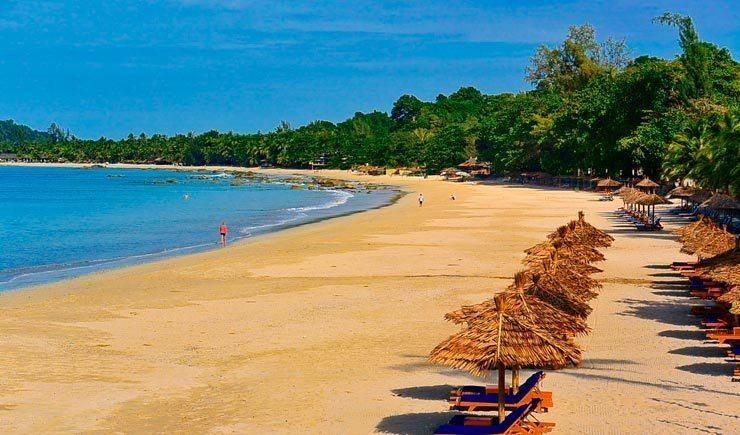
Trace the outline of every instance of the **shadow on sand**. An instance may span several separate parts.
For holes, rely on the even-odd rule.
[[[424,400],[442,401],[447,400],[450,396],[450,392],[457,387],[452,385],[447,384],[445,385],[436,385],[412,387],[396,389],[392,390],[392,393],[400,397]]]
[[[386,417],[381,420],[376,427],[377,432],[386,433],[408,435],[424,435],[433,433],[437,427],[448,422],[455,413],[451,412],[434,412],[432,413],[413,413],[397,415]]]
[[[695,374],[728,377],[732,375],[731,365],[724,362],[718,362],[716,363],[697,363],[676,367],[676,369]]]
[[[727,352],[723,349],[715,345],[710,346],[689,346],[669,351],[668,353],[672,354],[690,356],[704,357],[709,358],[725,357]]]

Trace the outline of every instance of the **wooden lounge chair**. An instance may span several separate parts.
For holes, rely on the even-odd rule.
[[[485,434],[541,434],[552,431],[554,424],[535,421],[526,420],[539,405],[537,400],[532,401],[517,408],[508,414],[502,423],[497,423],[497,417],[460,415],[454,416],[449,423],[438,427],[434,434],[468,434],[472,435]]]
[[[552,392],[540,391],[539,384],[544,375],[543,371],[533,374],[525,383],[523,383],[516,394],[510,394],[511,390],[506,392],[505,401],[505,405],[507,409],[517,408],[534,400],[537,400],[536,412],[545,412],[553,405]],[[498,391],[485,391],[486,387],[471,387],[467,387],[469,392],[464,391],[466,387],[463,387],[462,391],[459,395],[450,397],[451,409],[469,411],[484,411],[497,409],[499,398]],[[481,394],[481,388],[485,389]],[[474,389],[472,392],[470,388]]]

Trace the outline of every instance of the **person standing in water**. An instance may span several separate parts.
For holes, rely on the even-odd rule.
[[[421,207],[423,206],[424,198],[423,194],[420,193],[419,196],[418,200],[419,202],[419,207]]]
[[[224,221],[222,221],[222,222],[219,229],[221,242],[221,246],[224,247],[226,246],[226,236],[228,232],[228,228]]]

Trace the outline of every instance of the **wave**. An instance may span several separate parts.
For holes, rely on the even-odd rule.
[[[354,195],[348,192],[333,190],[325,190],[325,192],[330,192],[334,196],[332,200],[317,205],[287,208],[278,210],[280,212],[294,213],[292,216],[286,217],[275,222],[241,228],[238,232],[246,237],[252,234],[252,231],[284,225],[298,220],[307,217],[309,211],[325,210],[340,206],[348,202]]]
[[[322,204],[312,206],[308,206],[292,208],[284,209],[287,211],[296,211],[301,212],[317,210],[323,210],[333,208],[344,204],[351,198],[355,196],[353,194],[348,192],[335,190],[325,190],[326,192],[330,192],[335,195],[336,199],[327,202]]]

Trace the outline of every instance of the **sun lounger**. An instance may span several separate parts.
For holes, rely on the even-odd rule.
[[[519,407],[536,399],[538,400],[537,412],[546,411],[553,406],[552,393],[539,390],[539,384],[545,373],[539,372],[533,375],[524,383],[520,387],[517,393],[512,395],[510,391],[506,391],[505,402],[505,406],[510,409]],[[470,411],[483,411],[497,409],[499,398],[498,391],[485,391],[481,395],[479,386],[477,391],[469,392],[463,391],[460,395],[450,397],[451,409]]]
[[[707,333],[707,339],[711,340],[715,340],[721,343],[729,343],[737,341],[740,341],[740,327],[736,327],[731,330],[718,330]]]
[[[701,325],[706,328],[717,329],[725,328],[729,325],[727,321],[723,319],[716,316],[710,316],[705,319],[701,321]]]
[[[457,388],[451,391],[451,397],[457,397],[463,394],[496,394],[498,391],[498,385],[468,385]],[[537,371],[530,376],[523,384],[527,384],[531,381],[539,384],[544,378],[546,374],[542,371]],[[507,394],[511,394],[510,388],[507,388]]]
[[[491,417],[458,415],[453,417],[449,423],[438,427],[434,434],[468,434],[472,435],[483,434],[540,434],[551,431],[555,424],[533,421],[527,421],[526,419],[538,406],[538,400],[535,400],[530,403],[522,405],[511,412],[507,415],[503,422],[498,423],[496,417]]]

